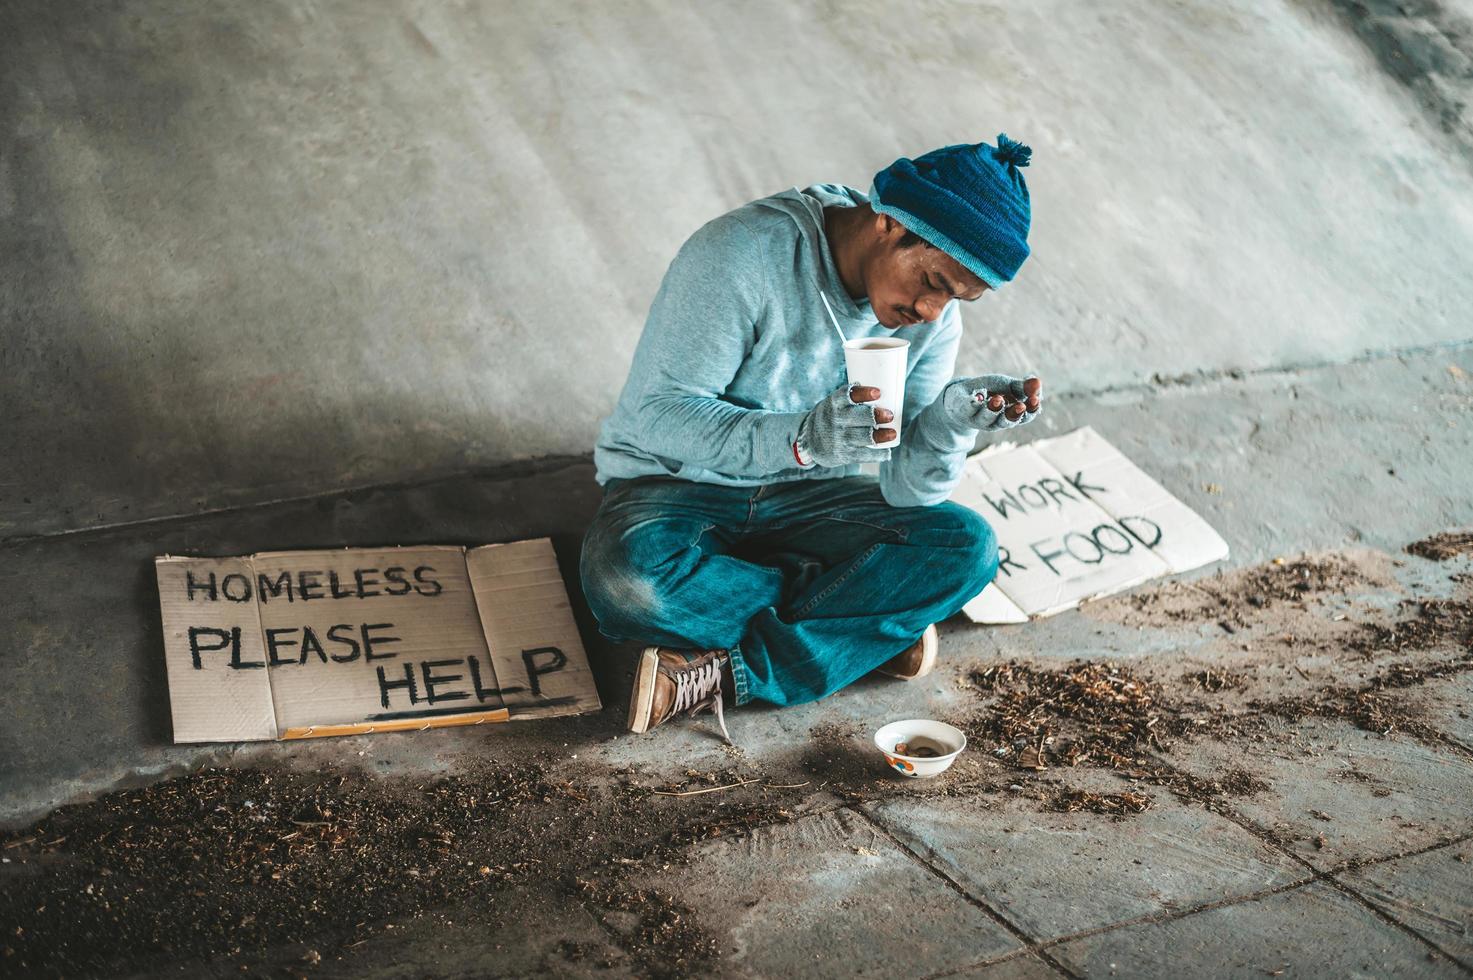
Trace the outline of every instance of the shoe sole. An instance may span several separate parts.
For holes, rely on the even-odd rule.
[[[939,651],[939,635],[934,625],[928,627],[923,636],[923,653],[921,665],[914,677],[918,678],[930,673],[934,668],[938,659]]]
[[[927,628],[922,637],[922,660],[916,672],[912,674],[895,673],[881,669],[877,671],[886,676],[907,681],[914,680],[927,675],[933,670],[937,661],[939,652],[939,635],[934,625]]]
[[[632,691],[626,728],[633,733],[643,733],[649,730],[655,684],[659,666],[658,648],[653,646],[643,649],[639,662]]]

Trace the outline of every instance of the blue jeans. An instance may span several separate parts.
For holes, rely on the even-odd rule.
[[[875,478],[859,477],[784,482],[756,487],[730,487],[663,477],[608,481],[602,505],[586,535],[581,556],[581,578],[586,597],[605,637],[689,649],[729,649],[737,704],[756,698],[782,706],[813,701],[839,690],[907,648],[931,625],[955,613],[994,577],[998,560],[993,530],[977,512],[949,502],[930,507],[896,508],[885,503]]]

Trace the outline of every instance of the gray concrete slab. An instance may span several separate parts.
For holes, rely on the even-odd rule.
[[[0,19],[0,318],[8,383],[0,391],[0,458],[13,462],[0,484],[0,536],[79,528],[488,466],[509,460],[587,452],[622,383],[649,299],[678,244],[704,221],[745,201],[801,183],[844,181],[864,187],[893,158],[1006,130],[1033,145],[1034,256],[1019,281],[970,310],[960,372],[1040,370],[1057,392],[1097,391],[1197,371],[1342,361],[1368,350],[1465,340],[1473,287],[1462,257],[1473,252],[1473,170],[1439,114],[1422,111],[1427,91],[1455,110],[1472,84],[1445,69],[1469,55],[1462,31],[1400,9],[1376,13],[1369,48],[1342,18],[1315,5],[1268,0],[1162,5],[1143,0],[1086,10],[1061,0],[968,7],[867,3],[838,12],[821,2],[686,6],[582,0],[545,12],[490,1],[446,7],[274,2],[194,8],[153,0],[110,9],[74,0],[12,0]],[[1423,39],[1431,57],[1382,58],[1386,37]]]
[[[1406,924],[1473,970],[1473,842],[1465,842],[1351,870],[1340,876],[1340,880],[1392,917]]]
[[[1143,814],[1118,822],[1087,813],[1040,813],[1033,801],[1004,803],[993,807],[965,799],[893,800],[873,805],[869,812],[891,832],[1036,941],[1049,941],[1167,911],[1177,911],[1286,885],[1310,876],[1301,866],[1229,820],[1198,807],[1182,804],[1165,792],[1151,792],[1155,804]]]
[[[1384,736],[1365,732],[1344,721],[1307,719],[1297,724],[1275,723],[1262,738],[1225,743],[1205,742],[1172,753],[1171,762],[1192,773],[1209,777],[1226,768],[1244,769],[1269,785],[1268,791],[1232,801],[1236,810],[1304,860],[1321,869],[1409,852],[1473,832],[1473,811],[1466,802],[1473,798],[1473,758],[1446,746],[1431,746],[1401,735]],[[1361,774],[1353,779],[1342,775],[1349,769]]]
[[[1224,978],[1301,977],[1461,977],[1464,971],[1417,940],[1384,921],[1329,885],[1318,882],[1274,895],[1161,922],[1146,923],[1103,933],[1051,947],[1048,952],[1083,977],[1178,978],[1186,963],[1212,976]]]
[[[649,883],[676,890],[722,947],[721,973],[735,976],[876,977],[921,977],[996,956],[1022,946],[1018,939],[851,811],[838,810],[769,829],[759,829],[740,841],[719,840],[694,847],[687,866],[663,872]]]

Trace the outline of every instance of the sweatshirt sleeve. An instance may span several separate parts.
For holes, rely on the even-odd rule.
[[[721,397],[752,349],[767,300],[768,267],[762,241],[736,217],[728,215],[710,222],[692,235],[675,257],[651,306],[630,372],[638,393],[633,402],[635,435],[642,450],[733,476],[760,477],[797,466],[792,447],[804,414],[744,408]]]
[[[959,482],[967,455],[975,446],[976,432],[957,432],[946,422],[940,402],[940,394],[952,378],[961,337],[961,323],[958,302],[952,301],[935,327],[939,333],[907,375],[905,407],[902,436],[890,459],[879,466],[881,492],[889,505],[897,507],[928,506],[943,502]]]

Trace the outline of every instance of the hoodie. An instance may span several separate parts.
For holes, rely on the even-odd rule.
[[[888,460],[879,463],[879,479],[885,499],[894,506],[924,506],[944,501],[956,484],[976,434],[955,432],[945,422],[937,399],[951,377],[962,330],[957,301],[949,302],[938,320],[890,331],[878,323],[867,300],[854,301],[843,287],[824,232],[823,207],[866,204],[867,196],[848,186],[824,184],[759,199],[708,222],[686,241],[669,267],[651,307],[627,379],[612,415],[604,422],[594,451],[598,483],[651,475],[737,486],[857,475],[860,467],[801,466],[792,448],[803,418],[819,401],[847,382],[842,346],[824,308],[819,290],[826,294],[848,339],[890,335],[910,341],[901,435]]]

